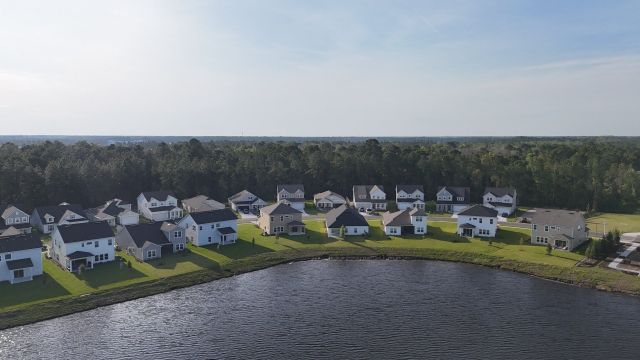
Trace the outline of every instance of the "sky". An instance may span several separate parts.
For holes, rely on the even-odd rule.
[[[324,136],[477,136],[640,135],[640,1],[610,0],[467,0],[367,1],[193,0],[59,1],[0,0],[0,134],[43,135]]]

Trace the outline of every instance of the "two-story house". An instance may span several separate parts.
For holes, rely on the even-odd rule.
[[[424,235],[427,231],[427,215],[423,209],[413,208],[407,208],[394,212],[386,212],[382,215],[384,230],[386,235],[393,235],[397,236],[402,235]]]
[[[425,209],[425,204],[424,189],[422,185],[396,185],[396,202],[398,210],[403,210],[408,208]]]
[[[440,212],[457,213],[469,207],[470,203],[470,187],[458,187],[444,186],[439,188],[438,192],[436,194],[436,211]]]
[[[244,213],[255,212],[268,204],[260,198],[247,190],[242,190],[241,192],[237,193],[227,199],[232,210],[239,212],[246,212]]]
[[[185,211],[191,213],[196,212],[200,212],[216,210],[224,209],[225,205],[205,195],[197,195],[197,196],[187,199],[182,200],[182,206]]]
[[[183,251],[186,246],[186,240],[184,228],[172,222],[160,222],[126,225],[122,229],[116,236],[115,241],[119,248],[134,256],[141,261],[146,261],[160,258],[165,255]]]
[[[339,194],[328,190],[323,192],[315,194],[314,197],[314,203],[317,209],[322,210],[330,210],[346,204],[347,202],[345,198]]]
[[[362,214],[361,214],[355,209],[346,206],[346,205],[342,205],[333,209],[326,214],[326,225],[327,235],[330,237],[338,237],[360,235],[365,235],[369,233],[369,224]]]
[[[353,205],[358,211],[363,212],[371,210],[386,210],[386,194],[382,185],[355,185],[353,188],[353,197],[352,201]]]
[[[0,282],[7,281],[13,284],[32,280],[34,276],[38,276],[43,273],[42,258],[42,244],[39,235],[31,233],[0,237]]]
[[[4,205],[0,205],[0,236],[10,236],[31,233],[30,215],[26,212],[17,206],[9,204]]]
[[[287,185],[277,185],[277,202],[281,202],[289,205],[293,208],[303,212],[305,207],[305,195],[304,186],[301,184],[291,184]]]
[[[50,257],[68,271],[74,272],[84,269],[92,269],[98,264],[113,261],[115,260],[115,244],[114,235],[112,229],[107,222],[91,222],[72,225],[58,225],[54,230],[49,251]]]
[[[263,233],[270,235],[286,234],[291,235],[300,235],[305,234],[305,225],[302,221],[302,212],[283,202],[279,202],[260,209],[260,216],[258,222],[258,224]]]
[[[57,225],[67,225],[80,224],[89,222],[88,217],[81,205],[75,204],[61,203],[60,205],[52,206],[36,207],[33,212],[30,219],[32,225],[38,229],[42,234],[51,234]]]
[[[483,205],[497,210],[500,216],[507,217],[514,213],[516,209],[517,192],[514,188],[504,187],[486,187],[483,197]]]
[[[530,220],[532,233],[531,240],[531,244],[543,245],[550,244],[556,248],[569,250],[573,250],[587,240],[588,236],[588,229],[586,225],[586,221],[582,213],[578,211],[550,209],[542,209],[538,208],[534,211],[530,212],[531,216]]]
[[[180,219],[183,215],[183,210],[178,205],[178,200],[172,191],[153,191],[151,192],[143,192],[137,197],[138,211],[141,215],[150,220],[155,221],[164,221]]]
[[[88,209],[85,211],[91,221],[106,221],[110,226],[115,227],[118,225],[124,226],[125,225],[139,224],[139,214],[133,211],[130,203],[128,203],[116,198],[108,201],[103,205],[99,207]]]
[[[233,211],[227,208],[223,209],[201,212],[190,213],[180,221],[179,225],[185,228],[187,237],[187,241],[197,246],[203,246],[215,244],[225,245],[237,242],[237,217]]]
[[[482,237],[495,237],[497,229],[498,213],[495,209],[489,208],[482,205],[475,205],[457,213],[457,231],[458,235],[468,237],[473,237],[477,236]]]

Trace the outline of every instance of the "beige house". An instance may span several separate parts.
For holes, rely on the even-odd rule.
[[[531,244],[543,245],[550,244],[556,248],[570,250],[574,249],[588,239],[588,229],[586,226],[586,221],[582,213],[578,211],[549,209],[538,209],[533,210],[531,217],[531,227],[532,231]]]
[[[305,225],[302,221],[302,212],[282,202],[277,203],[260,209],[260,216],[258,222],[260,229],[265,233],[269,235],[281,234],[296,235],[300,235],[305,234]]]

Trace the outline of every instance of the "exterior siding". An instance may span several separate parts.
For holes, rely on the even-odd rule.
[[[114,246],[115,242],[115,237],[111,237],[99,239],[94,239],[71,243],[64,243],[57,229],[53,232],[50,250],[50,257],[64,268],[71,271],[71,263],[67,256],[68,255],[77,251],[81,251],[90,253],[94,256],[91,260],[92,266],[101,263],[110,262],[115,260],[115,250]],[[101,259],[96,260],[95,256],[106,255],[107,259],[99,260]],[[96,240],[99,245],[95,246]]]
[[[7,254],[11,254],[11,260],[16,260],[30,258],[33,264],[32,268],[24,269],[24,278],[16,281],[19,282],[31,280],[35,276],[43,275],[42,256],[42,252],[40,248],[30,249],[10,252],[4,253],[0,253],[0,282],[6,281],[13,282],[14,278],[14,274],[8,267],[6,258]]]
[[[464,232],[460,225],[466,224],[470,224],[476,226],[472,231],[472,236],[487,237],[495,237],[497,229],[497,217],[488,217],[474,216],[458,215],[457,226],[457,232],[459,236],[464,236]],[[480,230],[482,229],[489,233],[481,233]]]

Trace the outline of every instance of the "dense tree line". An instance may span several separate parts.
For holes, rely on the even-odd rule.
[[[353,184],[383,184],[391,198],[396,184],[423,184],[428,197],[432,198],[440,185],[471,186],[473,199],[479,202],[485,186],[512,186],[517,188],[520,202],[527,205],[618,212],[635,212],[639,207],[637,192],[640,188],[640,141],[551,140],[545,141],[415,143],[369,140],[362,142],[202,142],[194,139],[188,142],[127,146],[102,146],[81,142],[72,145],[50,142],[22,146],[6,143],[0,146],[0,201],[22,204],[27,207],[58,203],[63,201],[80,203],[85,206],[95,206],[115,196],[133,201],[139,192],[146,190],[173,189],[180,198],[202,193],[224,201],[229,195],[246,188],[267,199],[274,199],[276,184],[303,182],[308,196],[329,189],[349,196]]]

